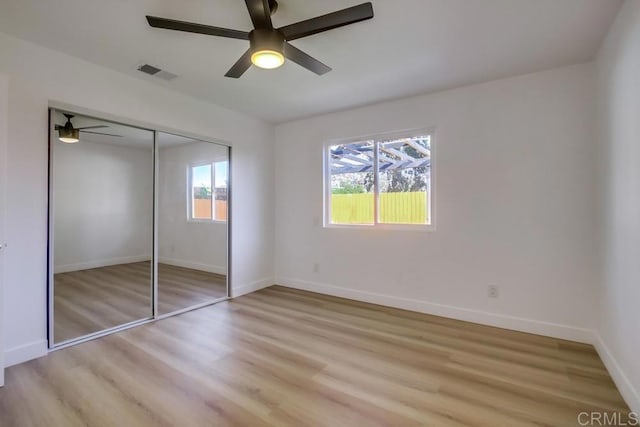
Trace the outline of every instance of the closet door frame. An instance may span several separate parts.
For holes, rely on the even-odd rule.
[[[49,352],[85,342],[134,327],[208,306],[230,299],[232,286],[231,279],[231,235],[232,213],[232,146],[230,142],[134,120],[59,102],[49,101],[48,168],[48,232],[47,255],[47,335]],[[153,145],[152,149],[153,163],[153,177],[152,250],[151,299],[150,316],[145,318],[58,343],[54,339],[55,324],[54,311],[54,245],[55,241],[54,224],[53,170],[55,157],[53,146],[56,140],[55,127],[55,111],[69,112],[84,116],[153,132]],[[227,265],[226,296],[207,302],[162,315],[158,311],[158,237],[159,151],[157,145],[159,132],[167,133],[227,147],[228,156],[227,187]]]
[[[0,387],[4,387],[4,333],[4,314],[3,296],[6,283],[5,275],[6,267],[5,254],[8,250],[6,233],[7,229],[6,224],[8,191],[7,180],[8,176],[7,169],[8,164],[7,160],[8,148],[8,103],[9,81],[6,75],[0,73]]]

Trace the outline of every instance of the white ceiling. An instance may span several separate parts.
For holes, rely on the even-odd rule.
[[[621,0],[373,0],[375,19],[291,42],[334,69],[321,78],[290,62],[280,69],[267,71],[252,68],[239,80],[225,78],[224,74],[249,46],[246,41],[182,33],[150,28],[144,19],[147,14],[249,31],[251,23],[243,0],[56,0],[0,0],[0,30],[37,43],[271,122],[279,122],[381,101],[587,61],[593,58],[621,4]],[[365,0],[281,0],[279,9],[272,21],[278,27],[360,3]],[[169,83],[142,74],[134,69],[140,62],[149,62],[181,77]]]

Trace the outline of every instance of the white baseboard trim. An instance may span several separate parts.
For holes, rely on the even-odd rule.
[[[158,257],[158,262],[164,264],[191,269],[219,274],[226,275],[226,266],[221,266],[199,263],[192,262],[184,260],[174,259],[162,257]]]
[[[611,352],[606,344],[598,332],[594,331],[593,334],[593,344],[625,401],[629,406],[631,410],[640,414],[640,393],[634,386],[624,372],[622,368]]]
[[[151,260],[151,255],[138,255],[134,256],[116,258],[95,260],[79,263],[70,264],[55,266],[54,271],[55,274],[68,272],[77,271],[110,266],[124,264],[147,261]]]
[[[232,286],[231,295],[232,298],[240,297],[267,287],[274,285],[275,282],[273,278],[266,278],[256,281],[252,282],[248,284],[237,286]]]
[[[556,338],[591,344],[593,340],[593,330],[536,320],[505,315],[424,301],[368,292],[296,279],[282,277],[276,279],[276,283],[286,287],[303,290],[396,308],[470,322]]]
[[[4,355],[4,361],[5,367],[9,367],[18,364],[34,359],[47,355],[48,351],[46,340],[40,340],[21,345],[7,350]]]

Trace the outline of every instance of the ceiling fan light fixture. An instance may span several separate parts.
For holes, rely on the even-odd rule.
[[[251,63],[260,68],[265,69],[274,69],[283,65],[285,61],[284,51],[285,43],[284,37],[280,32],[273,30],[256,29],[249,34],[251,57]]]
[[[61,142],[68,143],[75,143],[79,141],[79,129],[76,129],[64,127],[59,129],[59,139]]]
[[[284,64],[285,59],[283,54],[277,51],[265,49],[254,52],[251,57],[251,62],[256,66],[263,69],[273,69],[278,68]]]

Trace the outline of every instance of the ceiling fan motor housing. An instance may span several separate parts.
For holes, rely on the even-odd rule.
[[[270,11],[270,15],[274,15],[277,11],[278,7],[278,2],[275,0],[269,0],[268,3]]]
[[[276,30],[256,29],[251,31],[249,35],[251,53],[254,53],[266,50],[284,53],[285,41],[284,35],[280,32]]]

